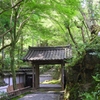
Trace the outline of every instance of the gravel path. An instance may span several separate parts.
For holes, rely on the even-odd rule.
[[[40,88],[41,86],[44,90],[41,91],[39,90],[31,94],[29,94],[25,96],[24,97],[19,99],[20,100],[64,100],[62,99],[61,98],[62,93],[60,91],[56,92],[58,91],[55,91],[55,87],[56,89],[62,87],[58,84],[40,84]],[[41,75],[40,76],[40,83],[44,82],[45,80],[49,81],[47,80],[52,80],[52,78],[51,74],[53,71],[53,69],[52,69],[47,72]],[[42,87],[46,87],[47,89],[52,87],[53,91],[50,90],[46,91],[48,90],[44,91],[46,90]]]

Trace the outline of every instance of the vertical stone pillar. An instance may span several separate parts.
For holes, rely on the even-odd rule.
[[[39,88],[39,65],[34,65],[36,66],[35,69],[35,85],[36,89]]]

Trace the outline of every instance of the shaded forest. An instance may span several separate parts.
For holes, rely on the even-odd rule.
[[[65,67],[66,84],[65,91],[65,100],[99,100],[100,98],[100,68],[99,70],[100,64],[100,24],[99,26],[100,20],[100,9],[100,1],[98,0],[0,0],[0,73],[2,77],[3,69],[4,70],[11,70],[13,77],[13,88],[16,89],[16,70],[23,66],[23,67],[30,66],[29,63],[23,63],[21,59],[26,53],[29,45],[30,46],[60,46],[71,45],[73,53],[72,52],[73,56],[72,59],[69,59],[68,62]],[[0,83],[2,86],[2,78],[1,76],[0,79]]]

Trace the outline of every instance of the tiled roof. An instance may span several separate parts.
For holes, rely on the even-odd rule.
[[[32,68],[30,67],[25,68],[27,67],[21,67],[23,68],[18,68],[20,69],[16,70],[16,75],[21,75],[28,74],[32,74]],[[3,75],[6,76],[12,76],[12,72],[10,71],[3,71]]]
[[[71,58],[72,54],[71,51],[71,47],[69,46],[66,46],[62,47],[29,47],[29,49],[27,53],[23,59],[23,61],[40,61],[41,59],[41,61],[56,60],[63,60]]]

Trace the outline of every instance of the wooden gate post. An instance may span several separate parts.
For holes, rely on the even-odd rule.
[[[32,64],[32,75],[33,73],[32,78],[32,86],[34,90],[35,88],[35,65]]]
[[[64,90],[64,69],[65,63],[62,63],[61,66],[61,80],[62,90]]]
[[[35,87],[36,89],[39,88],[39,65],[35,65]]]

